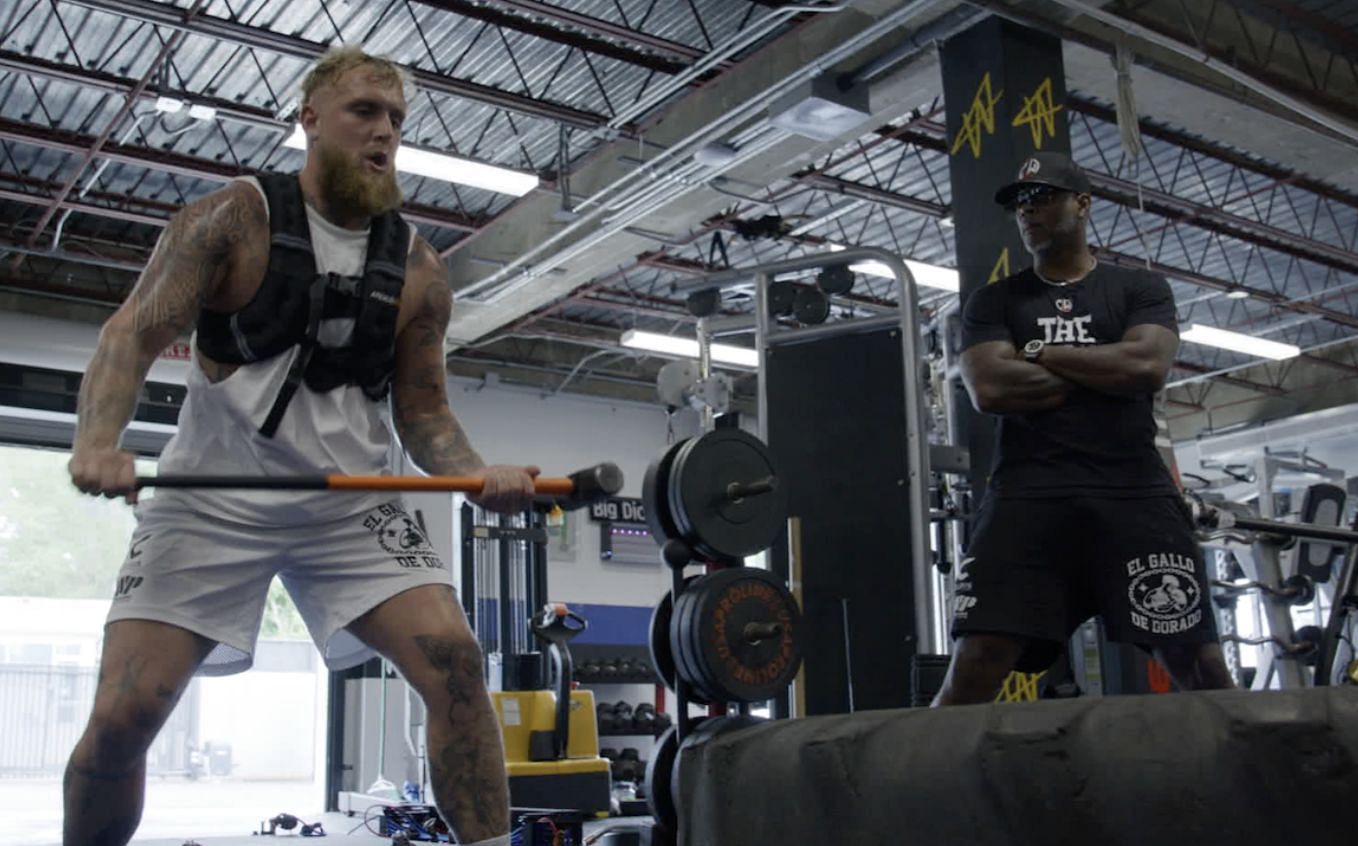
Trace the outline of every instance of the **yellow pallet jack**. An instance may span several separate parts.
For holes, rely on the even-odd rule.
[[[599,756],[598,731],[593,691],[573,689],[573,665],[567,642],[587,629],[587,621],[561,603],[548,604],[531,622],[531,631],[546,643],[555,682],[554,689],[512,690],[491,693],[501,725],[508,773],[511,805],[516,808],[575,810],[603,817],[609,814],[611,794],[610,761]]]

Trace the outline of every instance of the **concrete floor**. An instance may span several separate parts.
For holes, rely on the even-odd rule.
[[[363,818],[322,812],[324,784],[292,781],[261,782],[220,779],[193,780],[153,778],[148,782],[146,803],[142,822],[130,846],[183,846],[190,841],[202,846],[261,846],[261,839],[253,834],[264,821],[285,812],[310,823],[321,822],[329,838],[339,837],[353,846],[375,846],[390,843],[390,839],[376,836],[365,828]],[[0,780],[0,846],[60,846],[62,821],[60,780],[44,780]],[[641,818],[599,820],[586,824],[586,833],[598,833],[607,828],[632,829],[644,822]],[[327,841],[300,840],[296,828],[291,832],[277,832],[280,837],[307,843]]]
[[[310,822],[315,822],[323,806],[323,783],[290,781],[262,782],[204,779],[192,782],[178,777],[167,779],[149,779],[142,823],[133,842],[137,846],[180,846],[190,839],[207,846],[215,846],[223,836],[244,843],[263,821],[284,812]],[[61,840],[62,814],[60,780],[0,780],[0,846],[57,846]],[[333,827],[328,816],[323,824],[329,835],[342,835],[357,825],[355,842],[389,842],[371,835],[363,836],[362,820],[335,815]]]

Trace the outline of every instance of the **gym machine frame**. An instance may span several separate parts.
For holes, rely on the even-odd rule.
[[[899,257],[880,248],[854,247],[839,252],[804,257],[747,268],[727,270],[675,283],[674,292],[687,294],[714,289],[722,291],[753,282],[756,296],[754,320],[755,342],[758,353],[758,424],[761,441],[768,438],[768,388],[765,376],[769,351],[772,347],[795,344],[826,336],[893,328],[900,332],[906,429],[903,441],[906,456],[910,533],[909,558],[914,591],[914,640],[916,651],[924,653],[945,651],[939,633],[943,631],[938,598],[943,588],[931,563],[928,539],[930,512],[928,502],[929,456],[922,391],[918,382],[922,345],[919,326],[917,289],[909,269]],[[863,261],[878,261],[890,270],[896,283],[899,304],[897,312],[801,328],[777,327],[769,308],[769,286],[775,277]],[[748,329],[748,318],[703,318],[698,320],[699,376],[705,380],[711,373],[710,347],[714,336],[736,326]],[[710,429],[712,418],[710,409],[704,413],[704,429]],[[676,591],[682,584],[676,575]]]
[[[1258,669],[1252,689],[1261,690],[1268,687],[1271,674],[1277,672],[1282,689],[1299,689],[1307,686],[1300,658],[1314,650],[1316,657],[1313,680],[1316,686],[1328,686],[1332,680],[1338,644],[1352,616],[1358,613],[1358,532],[1306,523],[1289,523],[1255,516],[1243,507],[1228,503],[1209,503],[1190,497],[1195,523],[1199,530],[1212,533],[1229,533],[1240,529],[1249,534],[1243,540],[1251,545],[1254,553],[1255,585],[1265,585],[1268,596],[1263,603],[1271,641],[1276,649],[1264,653],[1265,661]],[[1331,541],[1347,545],[1340,574],[1335,586],[1329,619],[1317,644],[1298,644],[1289,608],[1297,592],[1305,589],[1309,595],[1316,591],[1309,579],[1301,578],[1304,584],[1293,584],[1281,578],[1280,550],[1293,538]]]

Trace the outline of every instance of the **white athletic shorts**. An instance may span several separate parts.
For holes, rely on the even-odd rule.
[[[138,509],[138,524],[131,539],[128,555],[119,573],[108,621],[142,619],[174,624],[219,643],[198,671],[203,675],[225,675],[249,670],[271,580],[277,574],[292,598],[329,669],[336,670],[360,664],[375,654],[344,627],[388,598],[412,588],[429,584],[452,585],[451,575],[422,532],[397,500],[341,520],[299,527],[249,527],[150,500]]]

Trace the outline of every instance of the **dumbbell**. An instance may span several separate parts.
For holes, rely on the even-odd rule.
[[[617,778],[621,781],[638,781],[644,777],[645,768],[639,757],[639,749],[628,747],[621,750],[617,763]]]
[[[631,728],[634,710],[632,705],[625,701],[620,701],[613,706],[613,726],[616,731],[626,731]]]
[[[610,761],[610,773],[614,781],[620,780],[617,772],[618,750],[608,747],[600,747],[600,757]]]
[[[614,731],[618,728],[618,723],[614,705],[607,703],[599,703],[596,707],[596,711],[599,733],[608,733]]]
[[[632,727],[640,733],[649,734],[654,733],[656,712],[654,705],[650,703],[640,703],[635,707],[631,722]]]

